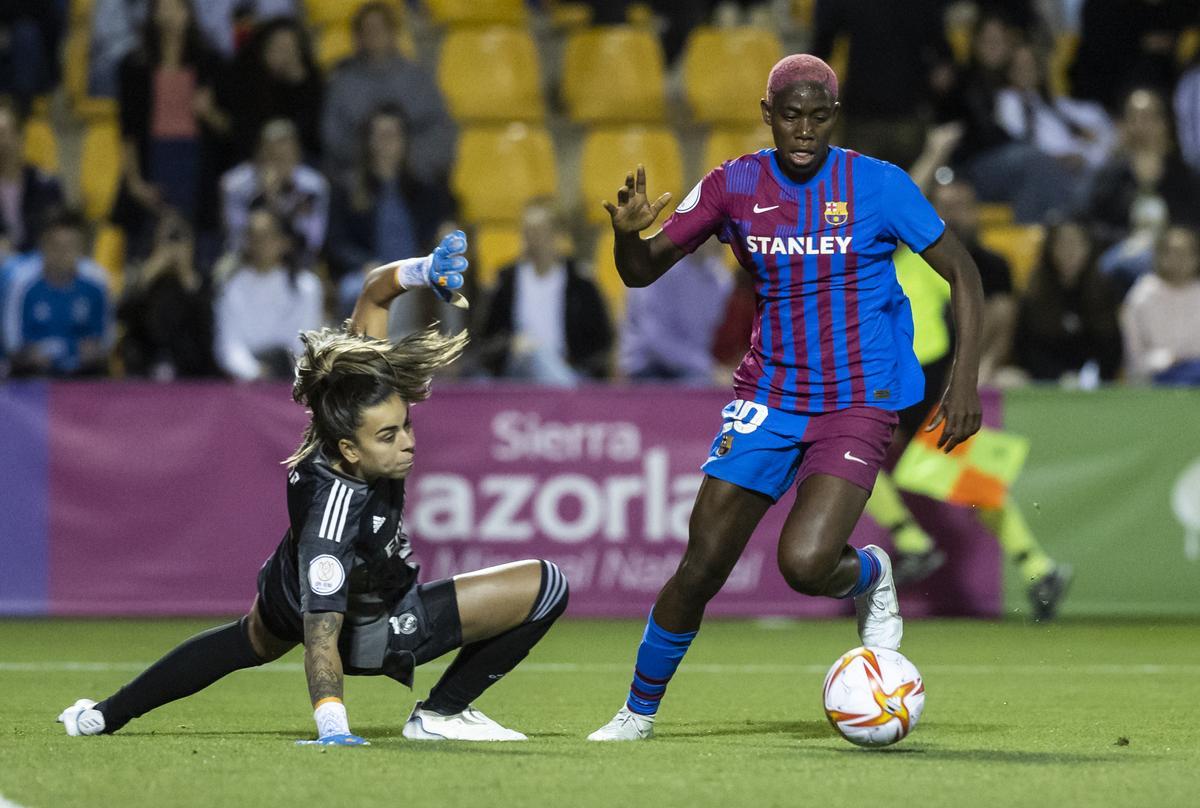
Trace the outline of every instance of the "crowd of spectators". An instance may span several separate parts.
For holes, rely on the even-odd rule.
[[[22,124],[33,103],[61,82],[56,52],[67,25],[66,0],[0,6],[0,197],[0,327],[4,372],[16,376],[120,373],[162,380],[220,375],[239,380],[289,377],[298,332],[347,317],[366,269],[393,258],[426,253],[452,228],[464,227],[450,182],[459,130],[429,68],[405,50],[394,3],[360,3],[352,23],[354,52],[326,71],[319,68],[300,0],[94,0],[88,91],[115,99],[122,141],[119,188],[110,218],[126,235],[126,267],[119,297],[112,299],[106,272],[88,257],[89,224],[67,208],[61,183],[23,159]],[[1192,0],[1069,0],[992,2],[815,0],[806,47],[829,59],[846,43],[839,143],[908,168],[980,266],[986,293],[984,379],[995,384],[1034,381],[1200,383],[1200,47],[1189,64],[1179,60],[1185,32],[1200,28],[1200,13]],[[567,386],[601,378],[722,384],[749,344],[755,291],[715,239],[647,289],[630,290],[613,309],[559,200],[536,197],[520,210],[520,256],[485,286],[471,289],[474,345],[461,373]],[[654,3],[668,60],[676,58],[689,28],[716,17],[753,20],[753,3],[698,2]],[[1040,251],[1023,277],[982,238],[981,208],[1002,205],[1015,225],[1039,225]],[[427,295],[405,295],[397,302],[390,326],[397,335],[452,316]],[[627,3],[594,3],[594,22],[627,14]],[[1073,58],[1064,59],[1063,40],[1073,42]]]

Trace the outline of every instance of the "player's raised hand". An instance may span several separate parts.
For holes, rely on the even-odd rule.
[[[465,233],[459,229],[445,235],[430,255],[418,258],[406,258],[383,265],[382,269],[395,272],[396,284],[405,289],[428,287],[444,301],[461,308],[469,308],[466,298],[456,291],[464,286],[463,274],[468,268],[468,261],[466,257],[467,241]]]
[[[671,198],[671,193],[664,193],[651,203],[646,194],[646,181],[644,165],[639,164],[634,172],[628,173],[624,185],[618,189],[616,206],[606,200],[602,203],[610,215],[614,231],[627,234],[640,232],[650,226],[658,216]]]

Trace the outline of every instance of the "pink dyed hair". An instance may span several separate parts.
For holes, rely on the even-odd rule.
[[[835,101],[838,96],[838,81],[836,75],[830,66],[820,58],[807,54],[794,54],[785,57],[775,64],[768,77],[766,96],[767,103],[772,104],[774,94],[793,84],[800,82],[813,82],[824,86]]]

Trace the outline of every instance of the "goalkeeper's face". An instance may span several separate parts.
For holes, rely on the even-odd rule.
[[[415,444],[408,403],[398,394],[393,394],[389,398],[362,411],[361,422],[352,439],[342,439],[338,445],[351,473],[369,482],[382,478],[405,479],[412,469]]]

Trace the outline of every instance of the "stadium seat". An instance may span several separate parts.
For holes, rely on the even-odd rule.
[[[109,291],[110,299],[117,299],[123,287],[126,243],[124,231],[119,227],[107,222],[97,228],[93,245],[93,260],[108,271],[109,283]]]
[[[546,11],[552,27],[557,31],[572,31],[586,27],[591,24],[593,16],[593,9],[587,3],[574,0],[547,0]]]
[[[36,115],[27,119],[24,128],[24,156],[26,161],[49,174],[57,174],[59,170],[59,159],[57,139],[51,122],[44,116]]]
[[[773,31],[753,27],[721,28],[705,26],[696,29],[690,34],[684,51],[683,72],[687,101],[694,117],[704,123],[749,124],[762,119],[758,103],[765,93],[765,78],[783,53],[782,43]]]
[[[616,329],[624,316],[626,296],[627,290],[617,271],[613,254],[614,239],[611,227],[603,226],[598,229],[593,252],[593,280],[599,289],[608,308],[609,317]]]
[[[432,20],[439,25],[453,26],[504,23],[523,25],[528,21],[524,0],[425,0],[424,4]]]
[[[505,127],[481,127],[466,129],[460,135],[458,153],[451,180],[454,191],[460,202],[465,220],[472,222],[516,222],[526,201],[537,196],[551,196],[557,193],[558,182],[554,147],[545,128],[519,123],[513,123]]]
[[[453,116],[460,122],[476,123],[518,120],[541,122],[545,116],[545,106],[541,90],[541,77],[536,45],[527,31],[509,26],[491,26],[484,28],[468,28],[452,29],[443,40],[438,63],[438,81]]]
[[[583,206],[587,219],[594,223],[609,223],[609,216],[600,203],[606,199],[615,204],[617,191],[628,173],[640,162],[646,166],[648,196],[652,199],[667,191],[672,192],[672,201],[660,218],[660,223],[680,200],[685,192],[680,148],[673,133],[663,127],[630,126],[592,131],[585,138],[582,150],[581,167]]]
[[[94,3],[94,0],[70,0],[68,10],[70,23],[72,26],[83,25],[90,25]]]
[[[981,229],[980,240],[984,246],[998,253],[1008,260],[1011,269],[1014,286],[1018,293],[1025,288],[1041,254],[1044,237],[1044,230],[1041,225],[1008,224],[988,227]]]
[[[569,34],[564,52],[562,74],[562,96],[570,118],[583,123],[656,122],[663,120],[665,102],[664,89],[664,59],[659,40],[650,30],[628,26],[596,26]]]
[[[721,128],[713,129],[708,138],[705,148],[703,162],[701,168],[702,172],[706,172],[726,161],[750,153],[773,146],[770,129],[761,123],[757,126],[746,128]]]
[[[372,0],[304,0],[304,9],[305,19],[311,27],[321,29],[327,27],[348,26],[359,8]],[[405,7],[402,0],[385,0],[397,15],[397,19],[403,21],[405,17]]]
[[[476,282],[482,289],[491,289],[495,284],[500,270],[517,259],[521,253],[521,237],[519,228],[511,225],[487,225],[478,228],[471,241],[474,251],[472,267]]]
[[[110,213],[120,182],[122,143],[118,124],[115,120],[91,122],[84,133],[81,148],[80,190],[85,214],[92,221],[104,220]]]
[[[1007,203],[992,203],[980,202],[978,206],[978,217],[980,227],[985,229],[997,226],[1010,225],[1014,223],[1014,209]]]

